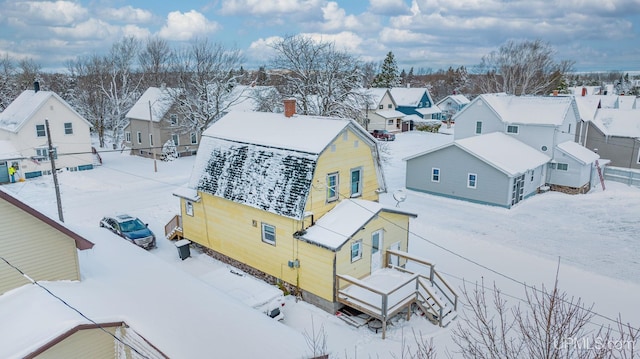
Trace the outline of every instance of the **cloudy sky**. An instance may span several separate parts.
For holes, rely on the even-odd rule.
[[[575,71],[640,71],[640,0],[338,0],[218,0],[210,1],[182,0],[178,1],[150,0],[89,0],[45,1],[0,0],[0,56],[7,54],[14,59],[32,58],[46,70],[64,70],[66,60],[85,55],[106,53],[113,42],[129,34],[143,39],[156,35],[178,46],[203,37],[244,52],[247,69],[268,63],[271,42],[283,36],[302,33],[331,42],[366,61],[382,62],[387,52],[392,51],[401,69],[442,69],[464,65],[470,69],[480,62],[481,57],[496,49],[507,40],[540,39],[549,43],[557,52],[557,60],[575,60]]]

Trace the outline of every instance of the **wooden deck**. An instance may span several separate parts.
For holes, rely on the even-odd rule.
[[[362,279],[358,279],[347,275],[337,275],[336,285],[337,301],[347,306],[358,310],[382,322],[382,337],[385,338],[387,321],[405,309],[407,309],[407,320],[411,319],[411,304],[416,304],[442,327],[446,326],[456,315],[458,296],[451,286],[434,270],[434,265],[419,258],[404,252],[392,250],[388,250],[386,254],[386,263],[390,263],[391,255],[403,259],[406,264],[402,267],[390,265],[386,268],[375,271],[369,276]],[[419,267],[426,268],[426,271],[414,271],[406,269],[410,263],[415,263]]]
[[[164,227],[165,234],[165,238],[169,240],[178,240],[183,239],[182,220],[181,215],[175,215]]]

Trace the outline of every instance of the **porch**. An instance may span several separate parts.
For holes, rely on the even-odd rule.
[[[386,337],[387,321],[407,308],[407,320],[410,320],[412,304],[416,305],[439,326],[446,327],[457,315],[458,296],[456,292],[434,268],[434,264],[399,250],[386,250],[384,263],[388,263],[388,267],[377,270],[365,278],[359,279],[346,275],[336,275],[336,296],[338,302],[366,314],[371,317],[379,320],[382,324],[382,339]]]
[[[165,238],[169,240],[178,240],[183,239],[182,221],[182,217],[180,215],[176,215],[165,225],[164,230],[165,234]]]

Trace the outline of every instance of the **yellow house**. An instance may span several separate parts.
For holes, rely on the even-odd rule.
[[[203,133],[199,150],[189,184],[173,193],[180,198],[183,236],[228,258],[281,281],[308,301],[332,313],[341,306],[336,299],[336,275],[342,274],[361,279],[384,265],[384,252],[389,248],[407,251],[409,218],[416,215],[378,204],[379,193],[386,191],[376,140],[353,120],[335,118],[295,115],[295,100],[285,100],[285,113],[229,112]]]

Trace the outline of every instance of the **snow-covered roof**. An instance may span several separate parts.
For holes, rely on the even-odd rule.
[[[388,89],[384,88],[371,88],[367,89],[362,89],[356,90],[366,96],[370,99],[369,105],[372,109],[377,108],[388,91]]]
[[[289,118],[280,113],[252,112],[233,111],[224,116],[204,131],[203,136],[214,137],[242,143],[249,143],[269,147],[273,147],[318,154],[347,127],[352,125],[353,121],[347,119],[313,116],[295,115]]]
[[[200,197],[198,194],[196,189],[188,187],[186,185],[178,188],[173,191],[173,195],[182,198],[196,202],[200,201]]]
[[[600,106],[600,100],[602,96],[597,96],[589,95],[587,96],[575,96],[575,99],[579,114],[580,114],[580,119],[584,121],[593,121],[596,112]]]
[[[572,157],[579,162],[583,164],[590,164],[594,162],[599,159],[599,155],[595,153],[581,145],[573,141],[566,141],[556,146],[560,151]]]
[[[92,125],[74,110],[70,105],[54,92],[48,91],[44,91],[24,90],[4,111],[0,112],[0,129],[16,133],[35,113],[43,105],[52,97],[56,99],[89,125],[91,127]]]
[[[423,115],[429,115],[439,113],[443,112],[442,111],[438,106],[434,105],[433,106],[424,108],[419,108],[415,110],[417,112]]]
[[[635,109],[636,107],[637,98],[634,96],[617,96],[618,102],[617,107],[615,108],[624,109]]]
[[[377,202],[355,199],[344,199],[326,214],[319,219],[314,225],[306,229],[306,233],[300,236],[299,239],[333,250],[337,250],[381,211],[386,211],[405,214],[409,216],[416,217],[417,215],[409,212],[401,211],[395,208],[383,205]]]
[[[548,156],[502,132],[496,132],[483,135],[470,137],[454,141],[455,145],[481,159],[510,176],[515,176],[546,163],[551,159]]]
[[[449,95],[437,102],[437,106],[438,105],[447,101],[452,101],[459,105],[465,105],[471,102],[470,101],[466,96],[459,94],[455,94],[457,95]]]
[[[640,138],[640,109],[622,109],[600,108],[596,113],[593,123],[605,136],[613,136],[635,138]]]
[[[374,113],[384,118],[401,118],[406,116],[406,114],[396,110],[379,110]]]
[[[427,88],[420,88],[394,87],[389,90],[397,106],[418,107],[421,103],[422,98],[425,94],[430,99],[429,93]],[[422,102],[422,106],[425,106],[426,104]],[[432,105],[434,103],[431,101]]]
[[[475,99],[474,101],[484,100],[495,112],[502,121],[506,123],[553,125],[557,126],[561,125],[569,112],[574,110],[572,97],[556,96],[515,96],[502,94],[484,94]],[[463,113],[471,107],[466,106],[458,114]]]
[[[158,122],[163,118],[174,102],[168,88],[149,87],[140,97],[133,106],[126,114],[126,118],[149,121],[151,115],[153,122]],[[151,105],[151,114],[150,113],[150,107]]]
[[[404,158],[405,161],[431,153],[432,153],[451,146],[456,146],[481,160],[511,177],[522,174],[529,170],[534,169],[550,161],[550,157],[502,132],[492,133],[460,139],[450,143]]]
[[[170,358],[210,358],[212,347],[220,357],[261,357],[266,352],[275,357],[301,358],[306,350],[301,334],[257,311],[240,303],[223,292],[180,270],[168,262],[123,240],[116,239],[111,233],[97,228],[91,237],[96,243],[93,249],[78,252],[82,278],[81,282],[61,281],[40,283],[71,306],[99,323],[124,321],[134,330]],[[26,285],[0,296],[1,337],[0,358],[22,358],[67,331],[81,324],[90,324],[87,320],[36,285]],[[277,338],[287,338],[287,345],[283,345]],[[238,346],[239,337],[244,344]]]
[[[15,159],[21,159],[25,157],[19,153],[19,152],[11,141],[4,140],[0,140],[0,159],[1,161],[5,161]]]
[[[260,95],[266,95],[270,92],[277,93],[277,89],[272,86],[256,86],[236,85],[232,91],[233,93],[228,98],[233,102],[227,107],[227,112],[236,111],[258,111],[259,103],[256,102],[256,97]]]
[[[318,155],[292,150],[226,140],[210,136],[214,131],[210,131],[208,136],[202,136],[201,141],[189,184],[190,187],[215,196],[280,215],[297,219],[303,218],[304,209],[310,189],[314,171],[317,163]],[[244,127],[240,126],[237,131],[241,132]],[[210,130],[214,129],[215,125]]]

